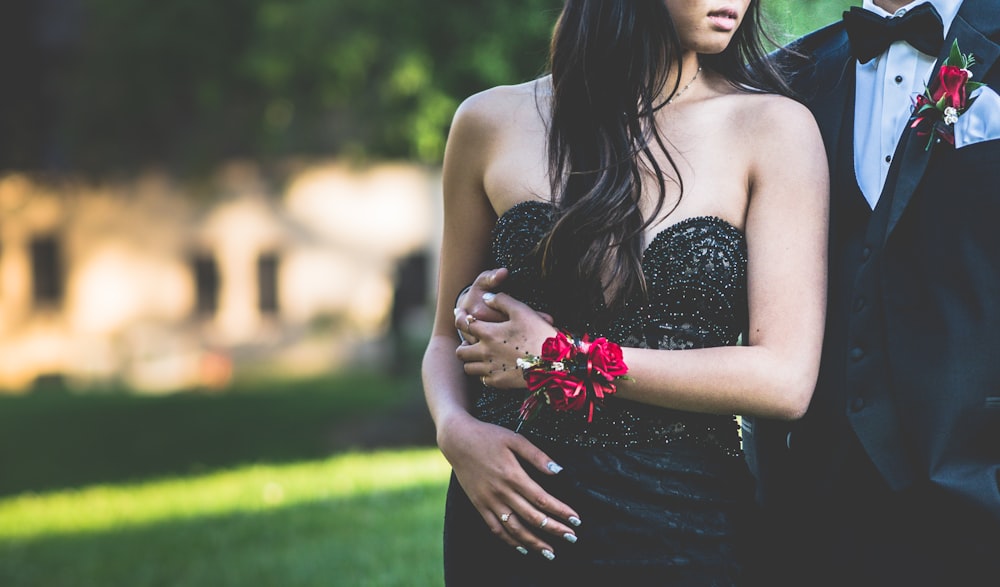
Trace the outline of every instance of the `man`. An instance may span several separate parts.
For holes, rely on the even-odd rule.
[[[788,585],[1000,585],[1000,266],[1000,97],[1000,0],[867,0],[839,22],[803,38],[796,47],[808,60],[794,80],[821,127],[831,168],[831,227],[828,316],[819,383],[805,418],[793,424],[746,419],[743,443],[759,481],[759,496],[781,546],[775,564]],[[973,80],[985,83],[972,107],[953,124],[955,145],[910,120],[914,97],[936,83],[937,72],[956,39],[961,53],[974,55]]]
[[[750,465],[758,477],[758,494],[777,545],[774,556],[762,561],[772,574],[766,585],[825,586],[1000,586],[1000,95],[1000,0],[867,0],[838,22],[797,41],[794,85],[819,122],[831,168],[831,227],[828,316],[823,358],[818,385],[806,417],[793,424],[744,418],[744,443]],[[972,80],[984,83],[972,107],[943,129],[954,131],[954,145],[921,124],[912,129],[913,98],[934,82],[956,39],[962,53],[973,55]],[[497,319],[478,298],[505,277],[503,272],[482,275],[456,313],[458,321],[471,311],[480,319]]]

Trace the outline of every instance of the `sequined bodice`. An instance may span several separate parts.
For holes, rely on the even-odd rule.
[[[678,350],[736,345],[747,324],[746,271],[746,243],[740,230],[718,217],[702,216],[683,220],[660,231],[650,242],[642,257],[642,269],[647,283],[648,297],[644,300],[628,300],[620,310],[612,311],[595,302],[592,315],[580,317],[591,336],[605,336],[625,347]],[[557,442],[585,446],[628,446],[660,444],[686,439],[730,452],[739,450],[734,417],[692,413],[650,406],[611,397],[589,425],[581,414],[544,411],[521,432]],[[545,201],[525,201],[514,206],[500,217],[493,231],[492,250],[496,266],[507,267],[510,273],[503,290],[538,310],[550,312],[557,301],[548,298],[540,286],[538,264],[532,252],[552,224],[552,206]],[[480,419],[514,428],[523,394],[486,388],[476,403]]]

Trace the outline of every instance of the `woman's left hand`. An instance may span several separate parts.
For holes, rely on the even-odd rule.
[[[522,372],[516,365],[517,359],[540,354],[543,341],[555,335],[557,330],[533,309],[506,294],[501,293],[494,295],[485,295],[484,300],[487,305],[507,316],[507,320],[496,322],[473,321],[468,328],[478,341],[474,344],[459,346],[455,354],[464,364],[464,370],[468,375],[478,377],[484,385],[501,389],[524,389],[525,385]]]

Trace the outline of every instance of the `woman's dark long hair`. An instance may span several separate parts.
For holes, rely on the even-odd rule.
[[[664,210],[668,182],[675,182],[683,194],[682,179],[654,119],[665,98],[677,94],[681,79],[690,80],[695,72],[681,72],[677,79],[666,79],[671,64],[681,65],[681,45],[664,0],[567,0],[552,37],[550,60],[553,91],[548,139],[548,159],[555,223],[539,248],[546,287],[568,302],[556,318],[568,322],[608,289],[609,307],[618,307],[635,295],[645,295],[646,287],[641,268],[642,233]],[[720,54],[699,56],[702,67],[721,75],[736,87],[789,94],[785,81],[768,59],[761,37],[759,1],[754,0],[727,49]],[[655,211],[645,220],[639,208],[643,173],[652,173],[659,190]],[[673,173],[663,170],[654,154],[663,154]]]

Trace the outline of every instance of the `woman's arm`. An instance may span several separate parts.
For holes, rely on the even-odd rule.
[[[734,413],[788,419],[799,418],[807,409],[817,378],[825,314],[828,205],[828,169],[824,150],[815,122],[806,108],[788,100],[771,97],[745,122],[751,126],[743,131],[754,143],[743,150],[750,153],[748,179],[749,200],[745,228],[748,250],[748,298],[750,318],[746,346],[674,351],[623,348],[631,380],[618,383],[619,397],[660,406],[707,413]],[[486,303],[511,318],[501,323],[474,322],[469,329],[481,342],[458,350],[467,374],[485,376],[494,387],[525,387],[518,371],[497,371],[495,364],[508,365],[527,349],[537,355],[542,341],[555,330],[511,297],[501,294]]]
[[[523,437],[501,427],[481,422],[470,414],[466,389],[470,382],[455,354],[459,341],[454,326],[453,304],[455,297],[481,270],[486,256],[495,215],[483,185],[484,173],[499,131],[494,120],[496,109],[504,107],[503,98],[481,94],[466,101],[457,112],[447,143],[443,176],[444,204],[444,229],[440,261],[438,296],[433,332],[424,357],[422,372],[426,400],[437,430],[438,446],[451,464],[461,485],[492,531],[511,546],[553,552],[551,538],[544,540],[532,531],[546,517],[551,518],[544,530],[561,539],[566,535],[575,536],[569,520],[578,520],[576,512],[547,493],[528,476],[518,459],[522,459],[548,475],[559,471],[550,458]],[[505,523],[500,517],[512,513]]]

